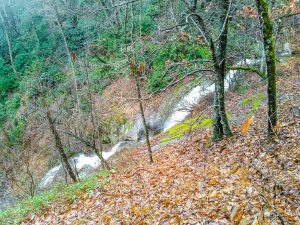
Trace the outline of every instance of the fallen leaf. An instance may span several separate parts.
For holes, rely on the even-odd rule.
[[[243,122],[243,123],[241,127],[241,130],[242,134],[245,134],[243,135],[247,134],[251,124],[253,121],[254,117],[252,116],[248,118]]]
[[[243,216],[244,212],[244,203],[243,203],[239,205],[237,205],[235,206],[233,211],[230,216],[230,218],[231,222],[235,225],[238,225],[240,222]]]

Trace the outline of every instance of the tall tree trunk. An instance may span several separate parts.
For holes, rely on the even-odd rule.
[[[134,3],[131,3],[131,42],[133,42],[134,34]]]
[[[224,134],[223,131],[223,127],[221,121],[221,117],[219,111],[219,99],[217,95],[217,91],[215,91],[214,98],[214,104],[213,109],[214,107],[213,121],[212,138],[213,140],[217,141],[222,139]]]
[[[4,15],[3,17],[2,13],[0,9],[0,18],[3,25],[4,33],[8,47],[9,52],[9,56],[12,69],[15,75],[17,75],[17,73],[14,63],[13,53],[11,43],[10,38],[8,33],[7,22],[4,18]],[[2,2],[2,4],[3,10],[5,6],[4,6]]]
[[[150,161],[150,163],[153,163],[153,159],[151,147],[149,138],[149,134],[147,125],[144,112],[142,100],[140,88],[139,81],[137,76],[135,76],[136,85],[138,97],[140,111],[144,128],[146,141],[148,153]]]
[[[268,98],[268,135],[270,139],[275,135],[275,131],[274,127],[276,126],[277,122],[277,108],[276,85],[276,60],[275,45],[273,29],[273,24],[269,16],[269,8],[267,0],[256,0],[256,2],[263,34],[264,46],[266,61],[267,70],[268,88],[267,92]]]
[[[77,81],[75,68],[71,53],[69,47],[66,36],[63,29],[63,25],[60,19],[60,18],[56,2],[53,3],[53,8],[55,12],[56,21],[58,25],[58,27],[64,42],[65,48],[68,58],[71,67],[73,82],[74,80],[75,95],[77,103],[76,109],[77,111],[78,112],[80,108],[80,100],[78,94],[78,86]]]
[[[144,110],[143,106],[142,99],[141,91],[139,81],[139,75],[136,71],[136,70],[135,66],[133,62],[130,62],[131,65],[130,65],[132,72],[132,74],[135,80],[137,93],[139,104],[140,111],[144,128],[145,135],[147,147],[150,163],[153,163],[153,158],[152,153],[151,146],[149,138],[149,133],[145,117]],[[143,64],[140,64],[138,69],[139,73],[141,73],[143,69],[141,69],[143,66]]]
[[[223,25],[221,29],[220,34],[217,40],[213,40],[213,38],[211,34],[208,30],[204,20],[201,16],[197,14],[197,0],[193,0],[191,5],[189,6],[189,10],[192,16],[194,22],[203,36],[205,41],[209,46],[212,56],[214,65],[215,73],[214,77],[215,87],[214,110],[214,116],[213,131],[212,140],[219,140],[223,138],[223,135],[232,136],[232,133],[228,121],[226,114],[225,103],[225,97],[224,82],[225,76],[226,56],[227,46],[228,24],[228,18],[230,7],[228,0],[221,1],[221,7],[223,11],[221,17],[221,21],[223,21]]]
[[[127,24],[128,10],[128,4],[126,4],[125,12],[124,25],[124,43],[126,51],[127,51]]]
[[[96,133],[97,129],[95,114],[95,106],[93,100],[91,89],[91,83],[89,75],[89,71],[88,52],[87,47],[85,47],[85,70],[87,82],[88,92],[89,105],[90,109],[90,113],[93,130],[92,138],[93,138],[91,147],[100,160],[103,168],[110,169],[110,167],[107,161],[104,159],[103,154],[103,147],[101,142],[100,144],[100,149],[97,148],[97,146],[96,141],[97,137]],[[101,135],[101,132],[99,132],[99,135]]]
[[[77,182],[78,180],[76,175],[73,171],[71,166],[68,161],[67,155],[66,155],[60,138],[53,120],[51,116],[51,114],[49,110],[48,109],[46,115],[47,117],[50,129],[54,137],[56,147],[60,154],[64,167],[67,171],[69,175],[74,182]]]
[[[218,90],[219,104],[219,109],[221,118],[221,122],[223,127],[223,131],[226,136],[232,136],[232,134],[228,121],[226,113],[225,104],[225,97],[224,82],[226,74],[225,70],[227,57],[227,51],[228,29],[228,24],[229,22],[227,16],[229,13],[230,8],[229,3],[230,5],[229,0],[222,0],[221,3],[223,10],[223,12],[220,20],[224,22],[221,32],[221,34],[219,42],[219,64],[218,77],[220,78],[218,82],[219,82],[220,89]]]
[[[97,148],[96,145],[93,145],[93,149],[96,155],[97,155],[101,162],[102,167],[105,169],[109,170],[111,169],[107,161],[104,159],[103,154],[103,147],[101,143],[100,144],[100,149]]]
[[[139,36],[141,39],[142,35],[142,0],[139,0],[139,8],[140,6],[139,15]]]
[[[33,29],[35,38],[36,38],[36,47],[40,46],[40,41],[37,31],[36,26],[33,19],[34,17],[32,12],[31,11],[29,4],[29,0],[25,0],[25,5],[28,12],[30,16],[31,28]]]
[[[110,18],[114,21],[117,21],[115,22],[114,23],[116,27],[117,27],[115,31],[116,44],[116,48],[120,47],[119,46],[120,37],[121,23],[121,17],[120,19],[121,14],[119,4],[120,3],[119,0],[112,0],[112,3],[113,9],[112,13],[115,18]]]

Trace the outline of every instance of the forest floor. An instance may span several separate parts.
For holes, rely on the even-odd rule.
[[[279,118],[280,122],[277,127],[277,135],[273,144],[266,139],[266,103],[265,99],[253,114],[253,119],[246,119],[250,109],[238,103],[247,98],[251,100],[254,95],[266,92],[266,86],[260,83],[254,75],[250,74],[248,78],[251,85],[242,95],[234,92],[226,94],[227,100],[226,104],[230,117],[236,121],[233,126],[234,136],[215,143],[210,140],[210,131],[206,129],[196,129],[180,142],[167,145],[154,152],[154,164],[149,164],[145,146],[122,152],[114,163],[115,171],[112,171],[109,177],[98,179],[103,185],[85,193],[79,192],[77,198],[73,201],[59,201],[50,204],[39,214],[29,214],[22,224],[198,224],[300,224],[300,120],[299,116],[300,104],[300,89],[299,60],[291,58],[288,63],[280,63],[279,68],[278,88]],[[157,143],[162,136],[158,136],[152,140],[152,144]]]

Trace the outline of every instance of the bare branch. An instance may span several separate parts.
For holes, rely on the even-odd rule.
[[[241,70],[253,72],[255,73],[263,79],[266,79],[266,74],[262,72],[258,69],[254,67],[246,66],[230,66],[226,68],[227,71],[232,70]]]

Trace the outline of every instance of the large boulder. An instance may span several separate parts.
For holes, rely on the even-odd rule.
[[[286,42],[285,42],[282,47],[283,47],[281,51],[279,52],[279,56],[284,57],[290,57],[292,55],[292,51],[290,47],[290,43]]]
[[[145,110],[145,115],[146,123],[150,133],[150,137],[163,131],[165,122],[170,116],[173,112],[178,103],[186,93],[190,92],[191,86],[189,85],[183,85],[177,87],[172,93],[166,96],[161,103],[158,109],[156,110],[151,109],[150,107]],[[135,141],[139,141],[145,138],[144,128],[141,115],[142,114],[138,113],[134,122],[134,124],[127,134],[126,140]]]
[[[145,116],[146,121],[148,129],[149,129],[150,135],[154,135],[160,132],[161,132],[163,123],[162,117],[160,112],[147,112]],[[134,141],[138,141],[143,140],[145,136],[144,127],[141,115],[142,114],[138,113],[134,124],[132,128],[128,133],[126,140]]]

